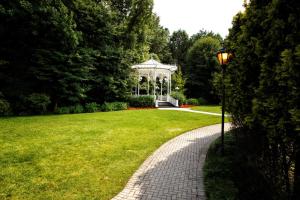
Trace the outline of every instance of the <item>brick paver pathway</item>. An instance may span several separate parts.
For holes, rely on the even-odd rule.
[[[163,145],[150,156],[141,166],[130,179],[126,186],[113,200],[174,200],[172,199],[182,200],[205,199],[205,195],[203,183],[203,174],[202,169],[208,148],[212,141],[213,141],[220,136],[221,124],[209,126],[187,132],[169,141]],[[230,129],[230,124],[229,123],[225,124],[225,131]]]

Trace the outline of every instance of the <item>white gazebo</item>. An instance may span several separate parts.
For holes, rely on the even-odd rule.
[[[156,101],[156,105],[157,107],[159,102],[168,102],[174,105],[174,106],[178,106],[178,101],[177,101],[170,96],[172,88],[172,81],[171,83],[172,74],[177,70],[177,66],[175,65],[168,65],[160,63],[153,59],[148,60],[148,61],[132,66],[133,67],[131,68],[136,70],[138,75],[137,84],[135,90],[135,95],[140,96],[140,84],[143,79],[143,78],[147,80],[147,90],[146,88],[147,94],[145,95],[153,95]],[[152,86],[152,91],[150,91],[150,83]],[[159,92],[156,91],[159,90]]]

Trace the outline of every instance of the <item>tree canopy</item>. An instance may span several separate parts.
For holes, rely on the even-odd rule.
[[[101,1],[95,0],[77,0],[73,1],[65,0],[38,1],[26,0],[3,0],[0,4],[0,39],[1,43],[0,52],[0,73],[1,83],[0,90],[5,99],[9,101],[16,112],[27,110],[24,106],[27,97],[34,93],[46,94],[51,98],[52,107],[76,104],[91,101],[99,102],[121,100],[130,94],[132,83],[130,65],[145,60],[152,53],[157,54],[162,60],[167,59],[167,55],[168,31],[159,25],[159,18],[152,13],[153,0],[126,0],[122,1],[106,0]]]
[[[217,69],[219,65],[216,59],[216,53],[221,46],[220,42],[218,39],[208,36],[206,37],[202,37],[194,42],[194,43],[187,53],[187,64],[186,69],[188,75],[186,87],[187,89],[187,95],[193,97],[197,97],[197,98],[201,97],[211,102],[216,102],[217,98],[212,94],[213,89],[211,81],[212,81],[213,74]]]

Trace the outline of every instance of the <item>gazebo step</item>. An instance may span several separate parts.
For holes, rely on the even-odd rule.
[[[159,101],[158,103],[158,107],[161,108],[174,107],[173,104],[169,103],[171,102]]]

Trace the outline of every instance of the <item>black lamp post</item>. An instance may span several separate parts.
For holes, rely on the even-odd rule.
[[[217,54],[217,58],[221,66],[222,70],[222,117],[221,134],[221,139],[222,143],[221,150],[223,156],[224,154],[224,121],[225,97],[225,89],[224,78],[225,74],[226,66],[230,61],[232,57],[232,54],[229,53],[223,48],[219,50]]]

